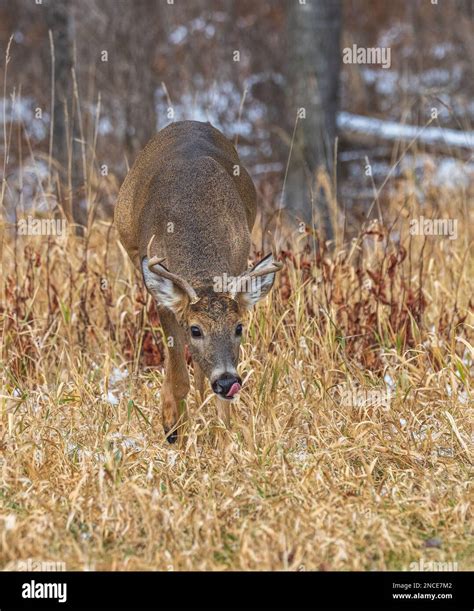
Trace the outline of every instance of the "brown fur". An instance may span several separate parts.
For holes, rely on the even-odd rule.
[[[256,194],[251,178],[241,165],[235,148],[220,132],[209,124],[195,121],[183,121],[170,124],[156,135],[139,155],[121,187],[115,211],[115,220],[121,240],[130,256],[137,266],[146,254],[149,241],[154,233],[157,237],[152,246],[152,254],[166,258],[167,267],[190,282],[201,284],[215,275],[224,272],[238,274],[246,268],[250,245],[250,235],[256,215]],[[233,176],[234,166],[240,166],[240,176]],[[174,223],[174,233],[167,232],[169,222]]]
[[[176,428],[180,415],[180,404],[190,390],[184,354],[189,326],[195,324],[203,328],[206,337],[198,348],[189,345],[195,364],[195,376],[198,389],[202,394],[204,381],[221,356],[237,365],[239,343],[232,332],[244,313],[241,304],[225,295],[212,293],[212,278],[225,273],[236,276],[246,270],[250,247],[250,235],[256,214],[256,194],[251,178],[241,165],[235,148],[222,134],[208,123],[184,121],[170,124],[156,135],[139,155],[121,187],[115,211],[115,221],[121,241],[135,265],[139,267],[152,237],[151,255],[161,257],[169,270],[185,279],[195,290],[201,299],[194,305],[183,303],[181,321],[168,308],[159,308],[161,322],[166,336],[173,338],[173,346],[168,349],[165,379],[162,394],[164,428],[167,433]],[[236,167],[240,169],[239,176],[233,175]]]

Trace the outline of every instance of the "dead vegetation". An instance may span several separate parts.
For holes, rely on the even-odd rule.
[[[274,293],[253,312],[244,346],[241,367],[246,383],[229,432],[219,420],[211,396],[200,405],[192,392],[188,403],[189,423],[181,447],[168,446],[161,430],[159,394],[162,380],[162,343],[156,312],[108,222],[97,220],[85,237],[19,236],[5,222],[3,232],[0,320],[1,361],[0,426],[0,566],[11,570],[22,559],[65,561],[67,569],[219,569],[360,570],[407,569],[416,561],[458,562],[458,570],[473,570],[472,519],[469,487],[472,480],[472,258],[468,257],[472,226],[463,193],[450,195],[449,216],[458,219],[458,238],[409,236],[407,218],[429,213],[412,198],[408,206],[394,198],[384,217],[393,221],[370,223],[353,241],[346,240],[333,252],[306,248],[312,236],[296,236],[279,255],[286,265]]]

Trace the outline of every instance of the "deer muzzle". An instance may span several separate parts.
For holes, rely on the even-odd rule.
[[[219,378],[212,383],[212,388],[215,393],[221,397],[228,399],[233,399],[239,392],[241,390],[242,382],[241,378],[237,376],[228,374],[225,374]]]

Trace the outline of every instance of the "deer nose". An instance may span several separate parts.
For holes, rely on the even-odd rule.
[[[219,378],[212,383],[212,388],[215,393],[223,397],[228,398],[232,398],[241,390],[242,381],[240,377],[230,374],[225,374]]]

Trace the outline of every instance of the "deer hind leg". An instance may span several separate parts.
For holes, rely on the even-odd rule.
[[[173,444],[178,438],[178,429],[186,419],[186,411],[183,404],[190,387],[185,355],[184,334],[173,313],[160,307],[159,314],[166,340],[167,349],[165,378],[161,392],[162,402],[162,418],[164,431],[168,441]]]

